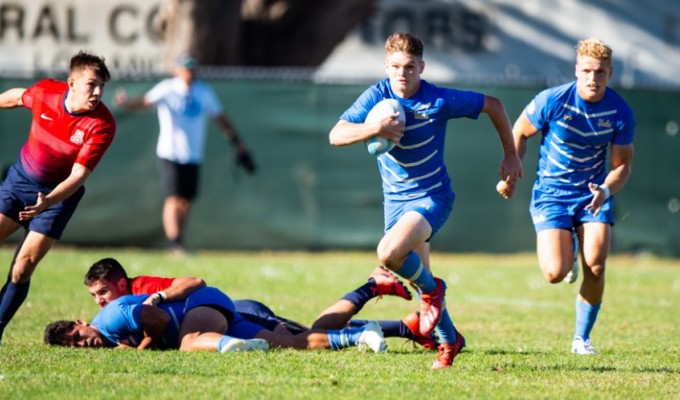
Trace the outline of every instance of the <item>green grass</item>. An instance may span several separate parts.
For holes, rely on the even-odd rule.
[[[41,344],[44,324],[55,319],[90,318],[98,311],[82,283],[82,276],[91,263],[105,256],[116,256],[132,275],[201,276],[235,298],[255,298],[266,303],[279,314],[310,324],[318,312],[364,281],[376,263],[373,253],[283,253],[271,252],[249,253],[203,252],[185,259],[175,259],[159,252],[136,250],[87,250],[58,247],[49,254],[34,274],[30,295],[6,331],[0,351],[0,399],[52,399],[75,398],[102,399],[169,399],[192,398],[265,399],[441,399],[462,398],[667,399],[680,397],[680,261],[643,257],[610,257],[605,301],[592,337],[599,354],[588,358],[567,353],[573,331],[575,285],[550,285],[544,282],[532,254],[494,256],[433,254],[433,270],[448,281],[448,304],[458,328],[466,337],[469,345],[448,371],[430,371],[434,354],[397,339],[388,339],[388,354],[357,353],[353,348],[337,352],[278,350],[265,353],[232,354],[51,348]],[[367,304],[360,316],[365,318],[398,319],[418,306],[394,297]],[[0,264],[5,272],[13,251],[10,246],[0,249]]]

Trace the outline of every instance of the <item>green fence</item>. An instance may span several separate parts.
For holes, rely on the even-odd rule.
[[[375,159],[360,145],[336,149],[328,144],[328,132],[343,111],[366,86],[315,84],[301,81],[247,80],[211,80],[260,167],[256,176],[248,176],[235,169],[232,150],[213,124],[208,141],[206,161],[202,170],[200,196],[193,207],[187,239],[189,247],[209,249],[373,249],[382,234],[381,183]],[[112,107],[118,123],[118,137],[87,184],[87,193],[63,237],[63,243],[100,246],[164,246],[161,222],[161,198],[155,154],[158,125],[155,110],[138,113],[125,113]],[[527,210],[531,185],[535,175],[537,138],[532,141],[525,163],[525,176],[514,199],[506,202],[494,192],[502,149],[489,120],[484,116],[477,121],[457,120],[449,123],[446,155],[457,198],[451,219],[433,241],[433,251],[496,252],[534,251],[535,236]],[[648,251],[664,255],[680,256],[680,137],[678,133],[680,94],[673,92],[642,90],[620,90],[637,114],[634,172],[628,184],[617,197],[616,210],[618,220],[613,237],[615,252]],[[0,111],[0,162],[5,166],[13,162],[28,132],[29,113],[24,109]],[[540,88],[470,87],[502,99],[512,120]],[[117,86],[125,87],[130,95],[141,94],[153,85],[152,81],[116,81],[109,84],[105,98],[108,104]],[[0,80],[0,89],[29,85],[32,81]]]

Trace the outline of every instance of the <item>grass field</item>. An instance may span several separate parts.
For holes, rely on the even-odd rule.
[[[280,253],[274,252],[240,253],[203,252],[184,259],[172,258],[164,253],[138,250],[113,250],[71,249],[60,247],[50,253],[33,276],[30,295],[6,331],[0,351],[0,399],[61,399],[65,398],[110,399],[173,399],[188,398],[267,399],[445,399],[457,398],[680,399],[680,261],[643,257],[611,256],[608,267],[605,301],[593,334],[597,356],[576,356],[567,352],[573,331],[574,299],[579,285],[550,285],[544,282],[532,254],[508,255],[469,255],[433,254],[433,269],[448,282],[448,304],[457,327],[466,336],[468,345],[448,371],[430,371],[435,354],[401,340],[388,339],[388,354],[359,353],[353,348],[337,352],[278,350],[263,353],[228,354],[50,348],[41,343],[45,323],[58,319],[90,318],[98,311],[82,283],[82,275],[95,260],[115,255],[132,275],[203,276],[210,285],[220,287],[234,298],[253,298],[265,302],[277,313],[309,324],[320,310],[363,282],[375,265],[374,253]],[[394,297],[369,303],[360,314],[363,318],[398,319],[418,306]],[[12,255],[12,247],[0,248],[0,264],[5,272]]]

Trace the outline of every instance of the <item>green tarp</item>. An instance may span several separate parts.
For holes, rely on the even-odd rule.
[[[192,211],[187,237],[188,247],[208,249],[373,249],[382,235],[381,183],[374,157],[361,145],[339,148],[330,147],[327,134],[345,108],[365,89],[364,85],[315,84],[307,81],[251,80],[210,80],[260,167],[256,176],[249,176],[234,168],[233,152],[215,125],[211,127],[202,174],[200,195]],[[63,237],[62,243],[99,246],[165,246],[161,225],[161,197],[155,154],[158,125],[155,109],[131,114],[111,107],[119,126],[115,142],[86,185],[87,192]],[[478,120],[456,120],[449,123],[446,156],[457,198],[451,219],[433,240],[433,250],[471,252],[534,251],[535,236],[527,210],[531,185],[535,176],[537,138],[531,141],[525,164],[525,176],[514,199],[505,201],[494,192],[502,149],[490,122],[484,115]],[[636,111],[637,122],[633,175],[624,190],[616,195],[617,224],[613,236],[613,250],[621,252],[647,251],[665,255],[680,255],[680,132],[680,95],[676,92],[652,90],[618,90]],[[0,162],[5,167],[13,162],[28,132],[29,112],[23,109],[0,111]],[[541,88],[470,87],[503,100],[512,121]],[[104,101],[109,105],[117,87],[124,87],[132,96],[144,93],[155,81],[116,81],[109,83]],[[3,79],[0,89],[30,85],[32,81]]]

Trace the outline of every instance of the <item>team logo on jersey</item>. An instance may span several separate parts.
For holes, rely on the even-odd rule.
[[[82,145],[83,144],[84,136],[84,132],[78,129],[70,138],[70,141],[78,145]]]
[[[601,127],[611,129],[612,125],[611,121],[609,120],[605,120],[600,118],[599,120],[598,118],[598,127]]]
[[[424,120],[430,119],[429,118],[426,112],[429,107],[432,103],[428,103],[418,107],[418,108],[414,110],[414,115],[415,119]]]
[[[567,114],[565,115],[564,115],[563,119],[566,121],[572,120],[573,117],[571,116],[573,115]]]

